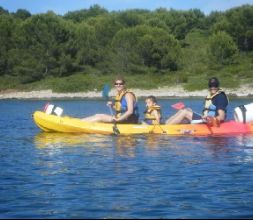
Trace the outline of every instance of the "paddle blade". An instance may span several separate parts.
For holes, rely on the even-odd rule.
[[[110,86],[107,84],[106,83],[103,87],[102,92],[102,97],[107,100],[109,99]]]
[[[176,103],[170,106],[173,108],[177,110],[179,110],[185,108],[185,107],[184,103],[181,102],[177,102],[179,103]]]

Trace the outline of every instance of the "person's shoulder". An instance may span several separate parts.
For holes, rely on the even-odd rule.
[[[135,99],[135,95],[131,92],[127,92],[125,95],[125,98],[131,100],[129,99],[134,100]]]
[[[131,91],[127,91],[125,95],[126,96],[131,97],[135,97],[135,94]]]
[[[227,96],[224,90],[220,89],[222,90],[218,91],[214,97],[226,97]]]
[[[225,92],[223,91],[221,91],[216,97],[217,101],[220,100],[218,101],[227,102],[228,100],[228,98]]]
[[[152,112],[153,113],[158,113],[158,110],[157,109],[153,109]]]
[[[221,96],[227,96],[225,91],[222,91],[218,94]]]

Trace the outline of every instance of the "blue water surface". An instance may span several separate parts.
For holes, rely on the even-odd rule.
[[[253,218],[253,135],[245,135],[210,137],[200,137],[156,135],[115,136],[78,134],[43,133],[37,128],[32,119],[32,113],[36,110],[41,110],[47,101],[39,100],[0,100],[0,218],[7,218]],[[50,100],[54,104],[63,108],[65,114],[77,117],[84,117],[94,113],[111,113],[103,100]],[[198,113],[203,103],[202,99],[162,99],[158,101],[162,106],[165,117],[176,112],[169,105],[182,101]],[[228,119],[233,119],[233,110],[237,105],[253,102],[249,99],[233,99],[228,110]],[[140,109],[144,111],[144,101],[140,100]]]

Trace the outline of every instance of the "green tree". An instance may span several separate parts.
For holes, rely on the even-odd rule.
[[[210,38],[210,42],[209,40],[210,47],[209,47],[211,58],[217,63],[222,65],[234,63],[234,59],[238,52],[238,49],[231,36],[225,32],[218,32],[217,34],[213,34]]]
[[[107,10],[103,8],[96,4],[92,6],[87,10],[87,9],[78,10],[78,11],[69,12],[63,16],[65,17],[63,18],[67,19],[72,20],[76,22],[81,22],[86,20],[91,17],[94,17],[102,15],[106,15],[108,12]]]
[[[160,8],[155,11],[155,17],[158,17],[159,19],[164,21],[173,35],[179,40],[184,39],[188,32],[195,28],[203,28],[204,26],[204,20],[205,16],[204,15],[200,10],[196,9],[191,10],[187,11],[182,11],[174,10],[172,9],[168,11],[167,9]]]
[[[230,24],[228,32],[234,39],[238,46],[241,50],[248,50],[252,47],[247,40],[247,38],[246,34],[248,30],[252,30],[253,28],[253,6],[246,5],[241,7],[240,7],[229,10],[226,14],[226,16]]]
[[[253,51],[253,28],[250,30],[246,31],[245,36],[245,43],[244,41],[245,48],[246,48],[251,51],[252,49]]]
[[[30,17],[31,17],[31,13],[28,11],[24,9],[19,9],[15,12],[17,13],[14,13],[14,17],[24,20]]]
[[[1,29],[0,38],[0,75],[3,75],[8,73],[11,71],[10,68],[8,58],[8,52],[13,46],[13,36],[15,28],[15,22],[13,18],[10,15],[6,14],[0,14],[0,31]]]
[[[177,41],[173,35],[168,34],[165,30],[158,28],[149,28],[147,33],[140,39],[139,48],[140,48],[140,52],[144,60],[144,64],[148,66],[153,66],[157,68],[159,70],[165,69],[174,70],[172,71],[177,70],[179,66],[181,50],[179,42]]]
[[[8,10],[6,10],[2,7],[0,5],[0,15],[5,14],[9,14]]]
[[[168,27],[164,21],[156,17],[154,17],[150,18],[149,20],[147,20],[145,24],[151,27],[155,27],[164,29],[165,30],[169,33],[171,33],[171,31],[169,27]]]
[[[29,58],[31,65],[31,72],[34,67],[34,63],[38,62],[41,70],[36,73],[39,77],[33,77],[34,79],[46,77],[50,75],[57,76],[62,76],[67,74],[68,69],[62,67],[66,66],[63,62],[64,59],[61,57],[68,57],[68,52],[71,58],[71,50],[66,47],[69,46],[69,41],[73,36],[73,32],[63,19],[50,12],[47,13],[33,16],[23,22],[20,28],[19,33],[18,47],[20,48],[20,51],[25,50],[29,54],[33,56],[33,60]],[[25,69],[28,70],[29,68],[29,63],[25,62]],[[20,70],[18,67],[16,70]]]
[[[141,14],[138,13],[138,10],[128,10],[124,11],[118,14],[118,21],[124,25],[122,26],[128,27],[132,27],[143,24],[144,22],[144,20]]]
[[[120,64],[120,69],[124,71],[132,72],[131,68],[136,65],[142,66],[153,67],[159,70],[177,70],[179,65],[180,55],[180,47],[179,43],[172,35],[168,34],[165,30],[158,28],[154,28],[142,25],[131,28],[125,29],[118,32],[113,40],[113,46],[116,52],[115,60],[116,58],[117,62],[114,62]]]
[[[17,76],[22,84],[25,84],[37,81],[43,78],[43,74],[44,68],[43,64],[39,62],[39,60],[30,53],[26,52],[28,51],[24,51],[21,54],[21,50],[11,50],[9,54],[13,56],[12,57],[11,61],[13,65],[13,72],[17,74]]]
[[[142,60],[137,51],[136,44],[138,42],[138,38],[140,34],[135,28],[126,28],[117,32],[112,41],[112,45],[114,52],[113,63],[117,70],[128,73],[133,71],[133,66],[137,65],[137,66],[142,64]]]
[[[224,18],[224,13],[217,11],[212,11],[204,20],[204,28],[208,30],[210,30],[211,27],[218,22]]]
[[[94,27],[93,27],[89,25],[84,22],[78,24],[76,30],[76,39],[75,43],[77,50],[77,60],[79,64],[85,68],[86,65],[89,65],[94,66],[100,59],[100,55],[98,51],[98,46],[96,38],[95,31]]]
[[[252,42],[253,41],[249,40],[251,34],[250,33],[253,29],[253,6],[247,5],[243,5],[245,6],[238,7],[231,9],[224,13],[224,17],[223,15],[216,23],[215,22],[212,28],[213,32],[223,31],[227,32],[230,36],[232,36],[237,45],[240,50],[251,50],[251,48],[253,48]]]
[[[100,47],[104,47],[110,44],[114,36],[119,30],[123,28],[122,24],[120,24],[117,20],[115,16],[110,15],[105,15],[101,16],[98,16],[94,18],[89,19],[87,22],[87,24],[93,27],[94,27],[95,35],[97,42],[98,43]]]

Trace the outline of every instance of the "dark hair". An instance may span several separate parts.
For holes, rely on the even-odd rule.
[[[149,96],[145,99],[150,99],[152,102],[157,103],[157,101],[156,97],[151,95],[152,96]]]
[[[213,87],[218,88],[220,83],[219,84],[219,80],[215,77],[213,77],[209,79],[208,84],[209,88]]]

